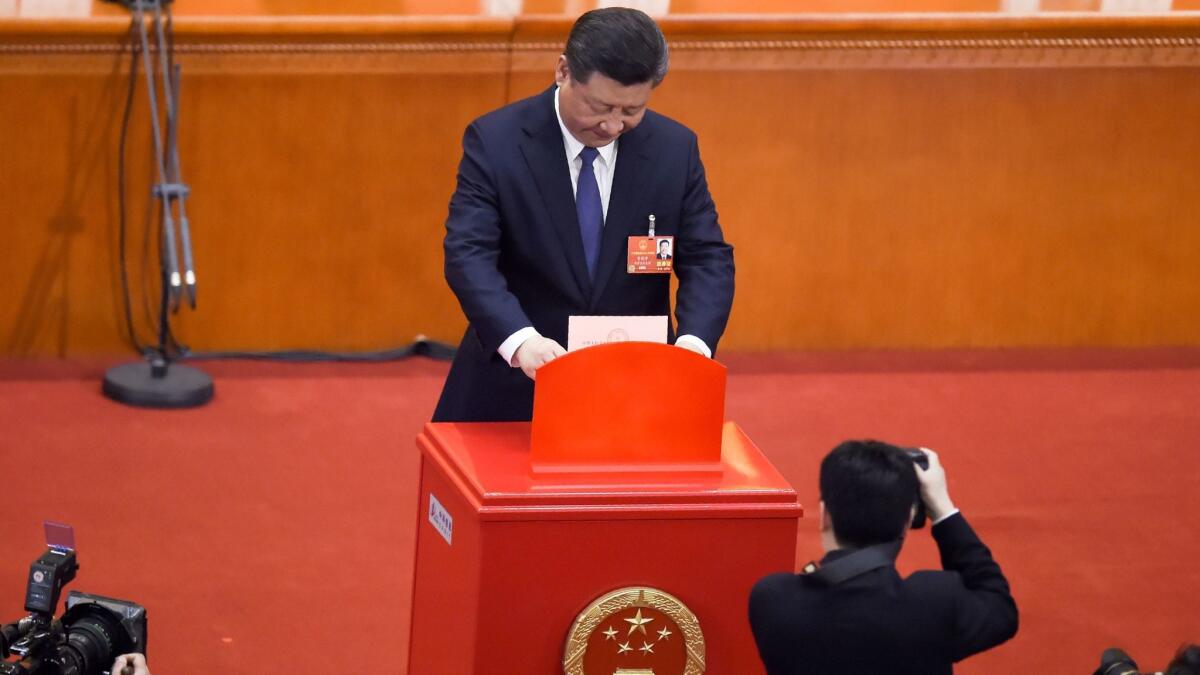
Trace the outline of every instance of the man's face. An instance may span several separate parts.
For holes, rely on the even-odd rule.
[[[660,243],[659,252],[664,255],[669,253],[669,243],[665,241]]]
[[[571,134],[586,146],[595,147],[606,146],[622,134],[634,129],[643,118],[653,86],[650,82],[626,86],[597,72],[593,73],[585,84],[571,77],[565,56],[560,56],[556,69],[555,78],[559,88],[559,108],[563,123]]]

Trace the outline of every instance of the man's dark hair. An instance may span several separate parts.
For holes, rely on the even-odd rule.
[[[901,448],[880,441],[864,440],[842,442],[823,459],[820,469],[820,493],[837,539],[841,545],[859,548],[894,541],[901,537],[912,516],[911,510],[919,496],[919,484],[912,461]]]
[[[567,41],[565,52],[571,78],[585,84],[596,71],[626,86],[648,82],[656,86],[664,79],[668,69],[668,51],[665,38],[656,23],[643,12],[629,8],[614,7],[593,10],[585,13],[575,22]]]
[[[665,240],[660,240],[659,245],[660,249],[663,246],[669,246],[670,242],[669,241],[664,239]]]

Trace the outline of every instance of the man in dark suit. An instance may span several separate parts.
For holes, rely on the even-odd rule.
[[[924,448],[929,467],[921,470],[902,449],[875,441],[849,441],[838,446],[822,462],[820,474],[822,540],[827,553],[819,564],[811,564],[800,574],[774,574],[759,581],[752,590],[749,610],[751,626],[761,657],[770,675],[938,675],[952,673],[952,664],[1010,639],[1018,629],[1018,613],[1006,580],[989,551],[951,502],[938,454]],[[932,533],[938,545],[944,571],[921,571],[901,579],[893,563],[908,530],[917,498],[922,500],[933,522]]]
[[[589,11],[575,23],[555,70],[555,85],[538,95],[501,108],[474,121],[465,132],[456,190],[451,199],[444,243],[446,278],[470,321],[434,413],[434,421],[501,421],[530,419],[536,369],[564,353],[570,315],[670,315],[670,275],[627,273],[628,237],[648,235],[649,216],[654,216],[656,235],[675,237],[674,269],[679,281],[671,339],[676,345],[710,357],[725,328],[733,298],[733,249],[725,242],[707,186],[694,132],[646,108],[652,91],[668,72],[667,44],[655,22],[637,10],[612,8]]]

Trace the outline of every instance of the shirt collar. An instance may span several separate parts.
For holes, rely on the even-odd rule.
[[[585,145],[572,135],[563,122],[560,111],[559,98],[559,87],[556,87],[554,95],[554,104],[556,116],[564,141],[564,147],[570,161],[578,157]],[[605,146],[598,148],[599,156],[606,166],[611,167],[619,138]]]

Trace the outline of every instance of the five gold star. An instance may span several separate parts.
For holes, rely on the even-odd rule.
[[[615,640],[615,636],[618,632],[613,628],[608,626],[607,630],[601,632],[606,636],[606,640]]]
[[[625,653],[631,650],[629,642],[627,642],[619,645],[619,654]]]
[[[653,653],[653,645],[647,642],[644,642],[643,647],[639,648],[639,650],[647,654]]]
[[[634,618],[625,618],[624,620],[631,624],[628,633],[630,635],[636,630],[641,632],[644,635],[648,634],[644,626],[653,620],[649,618],[643,618],[640,608],[639,608]]]
[[[668,638],[672,633],[667,627],[665,627],[659,631],[658,630],[659,639],[664,640]]]

